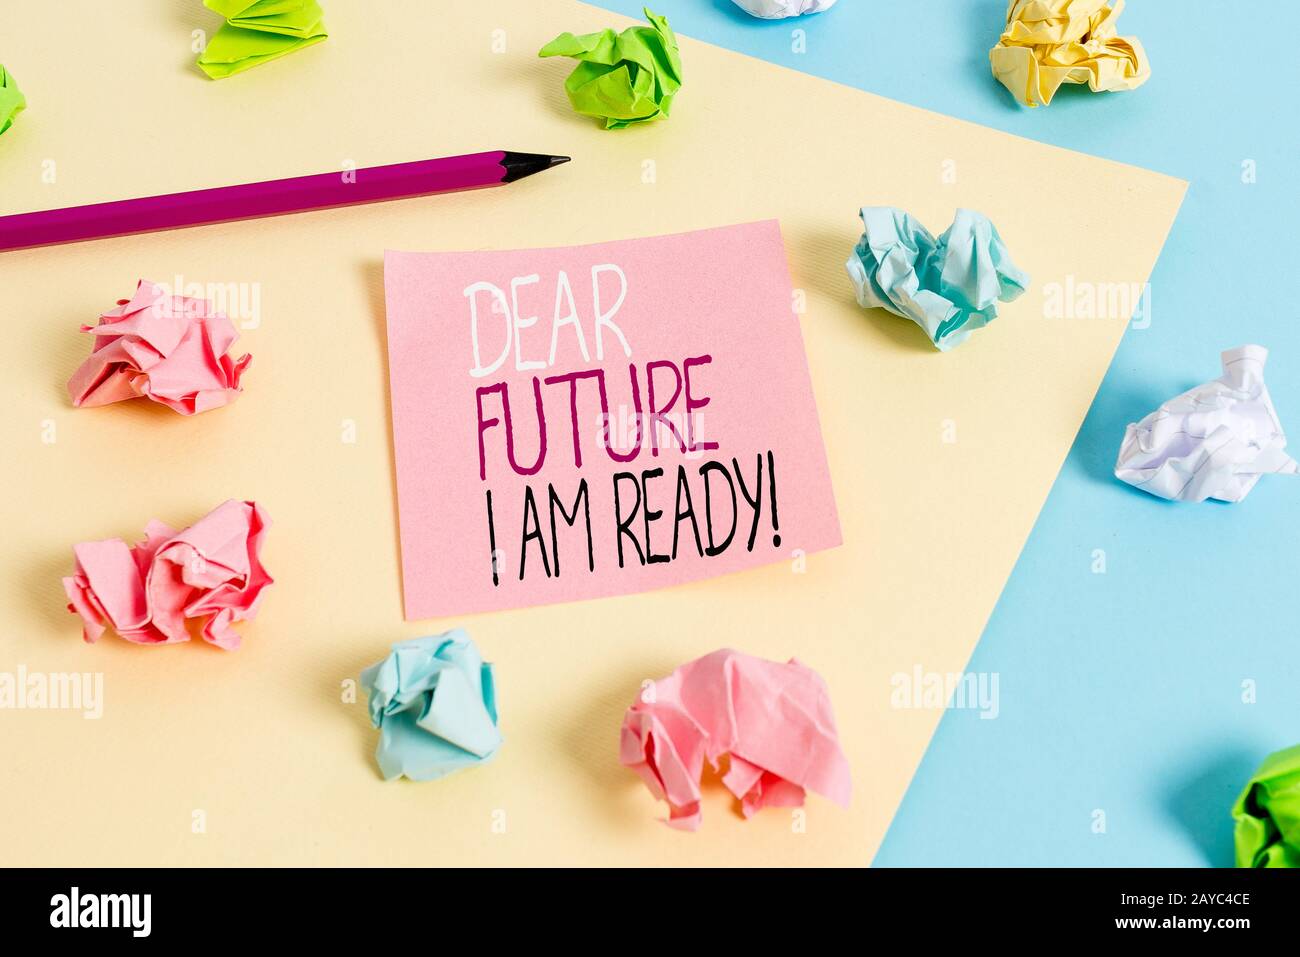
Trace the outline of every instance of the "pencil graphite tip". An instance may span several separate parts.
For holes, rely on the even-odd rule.
[[[506,151],[500,161],[505,170],[501,182],[508,183],[568,162],[571,157]]]

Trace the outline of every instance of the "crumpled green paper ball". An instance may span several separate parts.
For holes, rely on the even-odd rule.
[[[26,99],[19,89],[13,76],[5,70],[4,66],[0,63],[0,135],[10,128],[16,117],[26,106]]]
[[[621,129],[636,123],[668,117],[673,99],[681,85],[681,63],[676,39],[666,19],[643,8],[650,25],[631,27],[618,34],[612,28],[596,33],[578,36],[565,32],[539,50],[539,57],[566,56],[581,61],[565,81],[565,88],[573,108],[579,113],[605,120],[605,129]]]
[[[225,17],[227,21],[212,38],[198,58],[197,65],[212,79],[225,78],[327,39],[322,9],[316,0],[203,0],[205,6]]]
[[[1259,868],[1300,868],[1300,744],[1270,755],[1254,774],[1233,806],[1236,866]]]

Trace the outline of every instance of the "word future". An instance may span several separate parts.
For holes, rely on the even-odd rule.
[[[73,886],[69,894],[58,894],[51,898],[50,925],[55,928],[131,928],[133,937],[149,937],[151,929],[151,894],[93,894],[81,895],[78,887]]]

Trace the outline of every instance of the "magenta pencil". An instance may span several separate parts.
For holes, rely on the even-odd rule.
[[[263,217],[335,207],[495,186],[509,183],[568,161],[569,157],[496,150],[486,152],[360,169],[346,172],[339,171],[261,182],[18,214],[0,217],[0,251],[72,242]]]

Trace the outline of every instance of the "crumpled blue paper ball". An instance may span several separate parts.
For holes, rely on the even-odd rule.
[[[362,671],[361,684],[368,691],[371,722],[381,731],[376,758],[384,778],[390,780],[403,775],[416,781],[432,780],[488,760],[503,742],[498,729],[492,668],[462,629],[448,633],[395,643],[386,659]]]
[[[846,265],[860,305],[868,308],[879,307],[917,323],[942,352],[964,343],[971,332],[988,324],[997,316],[995,301],[1009,302],[1021,295],[1031,282],[1029,276],[1014,264],[993,223],[981,213],[958,208],[953,224],[936,240],[926,228],[904,211],[893,207],[863,207],[860,212],[865,230]]]

